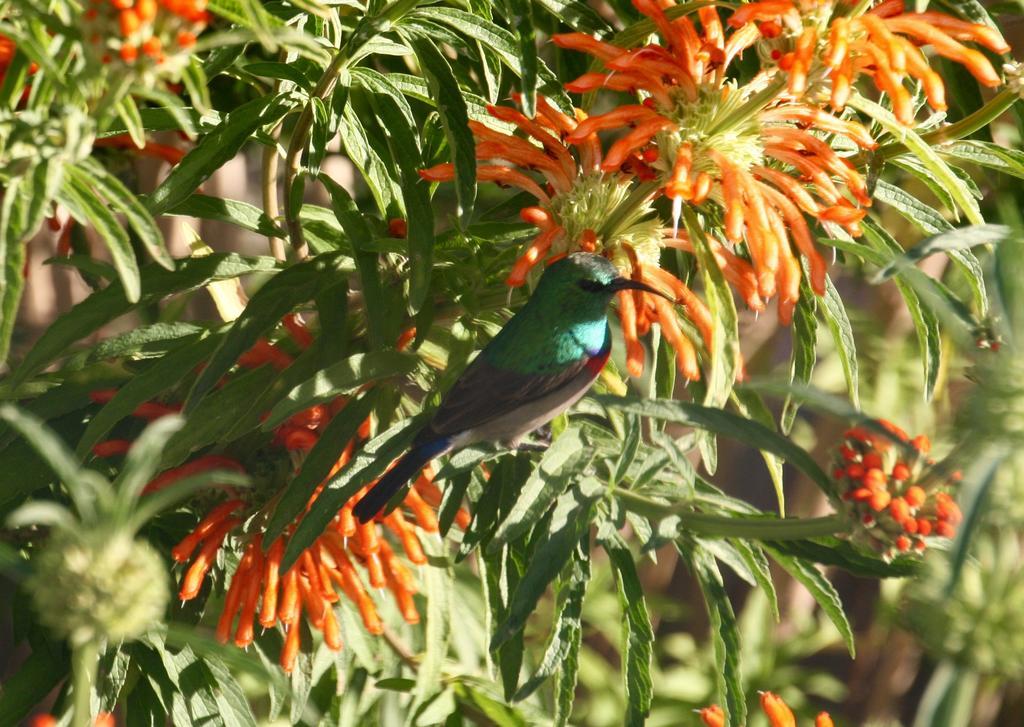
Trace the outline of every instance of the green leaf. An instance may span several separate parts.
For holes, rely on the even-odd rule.
[[[372,350],[379,350],[389,343],[386,334],[388,328],[385,323],[388,309],[381,282],[378,266],[378,255],[372,249],[373,236],[364,216],[360,211],[346,190],[327,175],[321,174],[319,178],[330,195],[332,211],[352,245],[365,303],[364,309],[367,317],[367,332]]]
[[[904,268],[912,266],[933,254],[968,249],[978,246],[996,244],[1002,242],[1013,234],[1011,228],[1004,225],[983,224],[960,228],[937,234],[923,240],[889,263],[877,273],[876,281],[888,279]]]
[[[568,568],[568,574],[559,585],[553,630],[544,653],[535,671],[511,699],[516,702],[524,700],[536,691],[544,681],[554,675],[557,682],[564,684],[568,678],[575,687],[575,674],[569,675],[567,671],[576,667],[582,639],[582,609],[587,586],[590,580],[589,537],[578,545]],[[566,712],[562,702],[562,689],[557,689],[561,711]]]
[[[538,65],[538,60],[535,29],[531,0],[509,0],[508,7],[510,12],[508,18],[510,26],[516,29],[519,43],[522,71],[522,106],[524,114],[531,118],[535,115]]]
[[[600,38],[610,34],[611,29],[607,22],[592,8],[585,2],[581,0],[537,0],[537,4],[559,19],[574,30]]]
[[[912,130],[899,123],[890,111],[854,92],[848,103],[851,107],[865,114],[876,122],[892,135],[894,139],[904,144],[931,173],[936,181],[946,189],[972,224],[983,224],[984,220],[977,203],[970,191],[933,148]]]
[[[12,674],[5,678],[3,688],[0,692],[0,727],[15,727],[20,724],[25,724],[24,720],[33,709],[66,678],[70,665],[66,649],[47,645],[42,648],[32,648],[27,657]]]
[[[88,182],[79,174],[72,173],[73,168],[68,168],[70,173],[66,176],[59,193],[59,199],[70,211],[75,220],[81,224],[91,226],[102,238],[110,254],[128,300],[133,303],[139,301],[141,290],[140,273],[128,235],[108,206],[95,193]]]
[[[415,49],[444,129],[455,170],[456,197],[458,202],[458,215],[463,225],[467,225],[472,218],[477,192],[475,141],[468,126],[469,112],[466,101],[447,60],[433,43],[413,40],[412,44]]]
[[[939,153],[963,161],[971,162],[987,168],[993,169],[1015,177],[1024,179],[1024,152],[1018,149],[1007,149],[991,142],[972,140],[962,140],[949,144],[945,144],[936,148]]]
[[[269,430],[283,422],[296,413],[316,404],[331,400],[342,394],[348,393],[367,383],[377,380],[406,374],[414,368],[417,359],[414,355],[395,351],[381,351],[376,353],[355,354],[321,371],[311,378],[296,386],[272,409],[270,415],[264,423],[262,428]]]
[[[143,246],[156,263],[169,270],[174,269],[174,263],[165,245],[162,233],[153,218],[134,193],[129,190],[117,177],[108,172],[105,167],[94,159],[90,158],[83,161],[78,165],[66,168],[66,173],[85,189],[91,188],[94,194],[98,194],[113,210],[124,215],[127,222],[135,232]]]
[[[115,283],[104,289],[91,295],[55,321],[46,331],[13,374],[10,382],[13,387],[23,382],[50,363],[76,341],[89,335],[112,320],[141,306],[150,304],[172,294],[184,292],[207,284],[214,281],[231,279],[254,272],[268,272],[276,269],[278,262],[270,257],[245,257],[231,253],[216,253],[210,255],[176,261],[175,271],[168,271],[151,264],[141,269],[142,295],[136,303],[128,300],[120,283]]]
[[[422,572],[427,607],[423,654],[418,663],[416,683],[413,702],[407,717],[406,724],[412,724],[418,707],[424,705],[441,690],[443,683],[443,670],[446,660],[452,622],[452,602],[454,594],[454,576],[447,559],[443,541],[436,535],[429,535],[421,538],[431,562]]]
[[[815,315],[816,301],[804,288],[795,308],[792,327],[792,348],[791,365],[789,379],[807,385],[810,381],[816,360],[817,326]],[[780,428],[783,433],[788,435],[791,431],[800,405],[787,395],[780,420]]]
[[[234,365],[242,354],[256,344],[260,337],[277,326],[283,317],[298,305],[311,300],[339,280],[345,258],[339,253],[330,253],[316,256],[288,267],[277,273],[252,296],[242,313],[231,325],[221,343],[191,389],[185,404],[186,413],[192,411]]]
[[[418,172],[424,166],[418,144],[418,136],[402,113],[399,105],[391,95],[377,94],[372,98],[381,124],[387,131],[392,154],[397,161],[401,174],[401,186],[407,219],[407,236],[409,260],[409,311],[414,314],[422,308],[429,293],[433,264],[434,230],[434,218],[429,196],[429,184],[420,178]],[[440,55],[436,48],[430,46],[432,51]]]
[[[920,229],[927,234],[934,234],[952,229],[952,225],[936,210],[920,201],[902,188],[880,179],[876,185],[873,197],[876,201],[881,201],[891,206]]]
[[[746,723],[747,715],[745,696],[740,662],[741,650],[738,627],[732,606],[724,587],[724,582],[713,557],[700,547],[680,544],[680,548],[690,561],[691,567],[701,587],[710,622],[712,641],[716,664],[715,675],[717,686],[717,697],[715,701],[722,706],[728,724],[742,725]]]
[[[595,395],[595,399],[603,406],[621,411],[673,422],[709,431],[738,440],[752,446],[779,456],[805,473],[826,492],[833,491],[833,484],[830,479],[807,452],[762,424],[728,412],[695,404],[663,399],[646,399],[631,396],[621,397],[606,395]]]
[[[0,207],[0,265],[4,266],[0,280],[0,363],[5,362],[7,357],[25,281],[24,273],[26,248],[14,222],[17,216],[16,205],[19,199],[18,188],[24,180],[15,179],[9,182]]]
[[[259,208],[245,202],[195,193],[188,196],[178,203],[164,212],[165,215],[191,217],[227,223],[258,234],[270,237],[284,237],[286,233]]]
[[[774,560],[796,580],[804,586],[836,627],[846,645],[851,658],[855,658],[855,639],[838,594],[830,581],[812,565],[800,558],[789,556],[766,544],[766,548]]]
[[[592,479],[585,479],[575,484],[558,499],[548,527],[548,531],[536,548],[524,574],[510,601],[506,618],[495,630],[490,647],[492,652],[521,631],[547,587],[568,563],[572,552],[584,532],[589,529],[594,503],[604,489],[600,482]]]
[[[524,485],[512,508],[500,523],[488,547],[494,549],[517,538],[535,525],[555,501],[560,497],[570,481],[582,471],[593,454],[591,447],[579,428],[571,427],[553,441]]]
[[[219,343],[222,333],[214,333],[188,342],[170,352],[140,373],[134,376],[118,389],[113,398],[108,402],[93,416],[80,439],[76,451],[78,457],[85,458],[93,447],[107,435],[115,425],[134,411],[137,406],[156,397],[165,391],[178,385],[184,372],[191,371],[211,354]]]
[[[161,214],[175,207],[194,193],[203,182],[218,169],[234,157],[255,132],[265,125],[276,122],[297,104],[297,98],[289,93],[256,98],[239,106],[226,115],[216,127],[201,137],[199,143],[170,172],[167,177],[147,198],[146,205],[152,214]]]
[[[805,540],[765,541],[774,551],[798,558],[808,562],[841,568],[857,576],[868,578],[888,578],[912,576],[920,571],[921,561],[913,556],[898,556],[890,561],[884,560],[876,555],[855,546],[848,541],[829,536]]]
[[[317,486],[326,479],[345,448],[356,435],[358,430],[377,402],[378,396],[376,390],[371,390],[356,400],[349,402],[339,414],[333,417],[321,433],[316,443],[306,456],[298,473],[287,484],[281,493],[270,519],[265,528],[264,542],[270,544],[305,508]]]
[[[776,622],[780,622],[780,616],[777,596],[768,560],[759,544],[743,539],[734,538],[728,541],[734,550],[741,558],[747,567],[757,586],[761,588],[767,598],[772,614]],[[791,541],[780,541],[786,543]]]
[[[412,417],[401,421],[373,439],[362,448],[344,469],[327,482],[310,511],[303,517],[289,541],[281,566],[283,573],[295,562],[296,558],[322,534],[327,525],[344,504],[361,488],[381,475],[394,459],[408,447],[422,423],[422,417]]]
[[[169,415],[160,418],[149,424],[135,440],[125,459],[118,476],[114,481],[118,504],[118,515],[127,516],[146,485],[155,475],[159,466],[160,456],[167,441],[184,426],[185,419],[179,415]]]
[[[654,636],[648,611],[632,554],[621,537],[613,531],[602,542],[616,576],[620,607],[624,615],[622,630],[623,647],[622,651],[625,667],[623,677],[627,702],[626,725],[643,725],[651,710],[653,695],[653,689],[650,671],[653,658]]]
[[[821,299],[820,309],[835,343],[836,351],[840,359],[847,385],[848,395],[855,406],[859,407],[859,379],[856,346],[852,325],[847,314],[845,306],[830,277],[826,277],[826,293]]]
[[[215,443],[225,443],[259,426],[263,410],[258,406],[261,396],[281,374],[269,364],[258,368],[238,373],[213,394],[205,398],[187,414],[187,427],[179,432],[167,443],[162,460],[162,468],[171,467],[180,464],[194,451]],[[247,427],[240,426],[243,421]]]

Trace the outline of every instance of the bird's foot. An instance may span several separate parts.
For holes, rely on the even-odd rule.
[[[513,449],[522,452],[542,452],[547,450],[550,446],[550,442],[538,441],[525,441],[514,444]]]
[[[546,446],[551,444],[553,436],[552,429],[550,424],[545,424],[534,431],[533,434],[535,441],[542,443]]]

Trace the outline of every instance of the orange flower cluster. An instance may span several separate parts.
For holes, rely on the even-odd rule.
[[[760,704],[772,727],[796,727],[796,718],[792,711],[781,697],[771,692],[766,691],[760,693]],[[717,705],[711,705],[700,710],[699,715],[706,727],[725,727],[725,718],[723,710]],[[827,712],[822,711],[816,717],[814,727],[834,727],[833,721]]]
[[[827,265],[816,248],[804,214],[842,226],[855,235],[871,201],[863,176],[822,137],[828,135],[870,150],[877,145],[861,124],[838,118],[811,104],[797,102],[778,94],[748,110],[744,104],[766,88],[771,79],[763,74],[741,89],[725,76],[730,62],[761,37],[755,25],[746,25],[728,33],[714,7],[702,8],[695,13],[700,26],[687,14],[671,20],[655,0],[634,0],[635,7],[654,22],[664,43],[624,49],[577,32],[552,37],[557,45],[593,55],[607,70],[587,73],[565,86],[578,94],[607,88],[643,95],[643,103],[625,105],[582,122],[568,141],[603,130],[630,129],[614,142],[601,167],[607,172],[624,165],[644,168],[673,202],[676,225],[684,202],[700,208],[713,220],[721,219],[721,232],[729,244],[744,243],[757,283],[741,285],[739,290],[751,309],[762,310],[764,301],[778,294],[779,319],[788,324],[799,296],[801,264],[793,248],[808,261],[811,288],[820,295],[824,292]],[[719,259],[732,279],[749,280],[748,266],[739,265],[740,256]]]
[[[880,423],[906,446],[896,447],[890,439],[862,428],[853,428],[846,432],[844,443],[838,448],[833,476],[843,489],[841,497],[851,515],[861,526],[853,536],[889,557],[898,552],[925,549],[929,538],[953,538],[962,516],[960,509],[946,490],[961,477],[955,472],[949,483],[941,484],[937,478],[924,476],[927,468],[935,462],[927,457],[931,443],[924,434],[911,439],[900,427],[881,419]],[[914,452],[914,457],[905,458],[906,451]]]
[[[304,616],[312,627],[322,633],[326,646],[336,650],[342,648],[338,618],[333,608],[342,594],[357,607],[368,633],[382,634],[383,624],[367,587],[390,590],[404,620],[417,624],[420,618],[412,597],[418,591],[415,578],[400,556],[417,565],[427,563],[417,528],[430,534],[439,532],[436,511],[443,497],[428,466],[414,483],[402,504],[412,519],[400,508],[369,523],[359,524],[352,514],[353,507],[374,483],[368,484],[344,505],[321,536],[304,550],[290,570],[281,573],[280,564],[288,542],[302,515],[271,543],[265,543],[260,527],[267,503],[274,501],[277,491],[263,497],[256,491],[249,501],[236,492],[212,509],[170,552],[175,562],[187,564],[178,593],[183,602],[197,597],[219,551],[231,537],[239,541],[242,557],[227,583],[223,609],[216,628],[217,638],[244,647],[253,642],[255,622],[268,629],[281,622],[286,635],[279,663],[290,672],[300,647],[300,619]],[[275,429],[271,445],[299,456],[313,447],[332,417],[345,415],[346,400],[341,399],[300,411]],[[204,471],[225,469],[246,470],[239,460],[219,454],[206,454],[160,474],[146,486],[144,493],[157,491],[180,479]],[[281,345],[262,340],[239,359],[242,367],[272,366],[286,368],[294,358]],[[358,445],[372,436],[372,422],[368,417],[344,449],[325,480],[312,495],[305,512],[313,506],[325,482],[347,465]],[[312,344],[312,336],[298,318],[289,315],[282,322],[293,344],[302,350]],[[178,411],[177,405],[147,402],[135,409],[134,416],[150,420]],[[133,443],[126,440],[106,440],[93,448],[96,456],[107,457],[125,454]],[[462,528],[468,527],[470,517],[460,508],[454,521]],[[92,394],[93,401],[106,402],[113,396],[113,391],[99,391]]]
[[[206,0],[89,0],[83,16],[87,48],[94,59],[106,64],[117,62],[132,67],[144,65],[170,71],[180,69],[187,59],[187,54],[195,44],[198,36],[210,20],[206,7]]]
[[[684,306],[685,312],[710,350],[713,325],[707,306],[687,285],[660,266],[663,233],[648,200],[630,210],[630,180],[645,169],[639,164],[630,169],[623,161],[608,169],[596,132],[581,133],[588,121],[584,112],[576,109],[575,118],[562,113],[542,97],[537,97],[537,115],[532,120],[512,107],[488,106],[489,113],[497,119],[515,126],[525,137],[503,133],[475,120],[469,123],[476,140],[477,159],[506,162],[482,164],[477,167],[478,179],[518,188],[534,196],[539,204],[522,209],[521,218],[541,230],[512,269],[506,283],[514,287],[523,285],[532,269],[543,260],[551,261],[578,250],[601,254],[612,260],[625,275],[663,291]],[[673,305],[663,298],[637,291],[619,294],[619,314],[627,350],[627,367],[634,377],[643,373],[644,350],[640,340],[656,322],[675,351],[679,369],[690,381],[701,378],[695,346],[680,328]],[[451,181],[454,177],[454,166],[447,162],[419,172],[428,181]],[[530,172],[540,173],[543,182],[530,177]]]
[[[993,87],[1003,83],[990,62],[980,51],[964,45],[963,41],[976,43],[995,53],[1004,54],[1011,50],[999,32],[992,27],[968,22],[939,12],[907,13],[902,0],[885,0],[860,16],[834,16],[834,5],[813,0],[764,0],[744,5],[730,17],[729,24],[737,28],[755,28],[774,47],[771,53],[781,70],[788,74],[788,91],[798,97],[818,81],[829,80],[832,108],[842,110],[858,75],[869,75],[879,91],[889,97],[897,119],[908,126],[914,122],[915,110],[911,95],[904,82],[909,79],[920,82],[930,107],[938,111],[947,109],[943,79],[931,67],[921,48],[927,46],[938,54],[964,66],[982,85]]]

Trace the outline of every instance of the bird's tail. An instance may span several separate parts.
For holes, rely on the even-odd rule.
[[[429,441],[414,447],[401,457],[393,467],[381,477],[378,481],[353,508],[353,513],[360,522],[367,522],[376,516],[387,504],[398,490],[402,487],[431,460],[446,451],[452,445],[449,438]]]

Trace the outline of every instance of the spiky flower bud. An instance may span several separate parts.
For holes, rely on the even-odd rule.
[[[1017,534],[1007,530],[989,532],[976,540],[971,557],[965,561],[954,589],[948,595],[946,587],[950,574],[950,561],[947,554],[937,551],[926,557],[924,571],[908,586],[903,614],[904,623],[919,636],[925,647],[935,655],[954,659],[985,674],[1018,680],[1024,673],[1024,579],[1021,572],[1021,544]]]
[[[41,622],[75,646],[103,639],[117,641],[136,637],[162,618],[169,598],[166,568],[157,552],[145,542],[120,533],[62,529],[55,532],[33,560],[34,572],[26,582]]]

